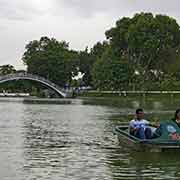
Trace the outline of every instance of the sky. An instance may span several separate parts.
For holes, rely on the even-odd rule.
[[[154,14],[161,14],[170,16],[176,19],[180,26],[180,13],[179,9],[180,5],[180,0],[112,0],[60,0],[0,0],[0,65],[11,64],[17,69],[26,69],[21,59],[23,54],[25,51],[25,47],[31,40],[38,40],[43,36],[47,36],[50,38],[54,38],[59,41],[63,41],[64,40],[69,43],[70,49],[79,50],[84,50],[87,46],[90,48],[99,41],[105,40],[105,31],[115,26],[115,22],[122,17],[132,17],[135,13],[146,12],[151,12]]]

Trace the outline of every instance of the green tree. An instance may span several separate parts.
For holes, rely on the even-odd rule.
[[[15,73],[16,71],[14,67],[15,66],[13,66],[9,64],[5,65],[0,66],[0,75],[4,75],[11,74]]]
[[[92,57],[88,51],[88,48],[87,48],[83,51],[79,51],[79,73],[80,71],[83,75],[81,82],[81,85],[83,85],[87,86],[92,84],[92,67],[95,61],[95,58]]]
[[[44,77],[48,79],[61,86],[62,86],[66,83],[70,83],[73,76],[77,75],[77,61],[78,55],[76,51],[70,50],[68,49],[68,45],[69,44],[64,41],[60,42],[53,38],[43,37],[41,37],[39,41],[36,40],[32,41],[26,45],[24,54],[22,59],[25,65],[27,65],[27,72],[30,73],[39,75]]]
[[[98,59],[94,65],[93,70],[93,79],[94,85],[98,88],[102,90],[123,90],[127,89],[131,82],[130,81],[129,77],[131,77],[133,72],[129,65],[128,64],[126,59],[121,59],[116,57],[111,50],[111,48],[104,53],[102,57]]]
[[[169,17],[164,15],[157,15],[155,16],[151,13],[141,13],[136,15],[132,18],[128,18],[124,17],[116,22],[116,26],[107,31],[106,32],[106,36],[109,41],[110,46],[112,50],[117,57],[125,57],[130,65],[134,70],[134,72],[138,72],[139,75],[135,76],[142,82],[142,89],[145,89],[147,83],[150,84],[153,78],[155,81],[161,77],[163,81],[163,76],[167,73],[166,68],[169,64],[175,61],[171,55],[172,51],[177,52],[180,42],[180,29],[175,19]],[[172,57],[170,59],[166,57]],[[134,77],[134,83],[136,80]]]
[[[94,57],[95,60],[96,58],[96,60],[102,57],[102,56],[106,50],[109,46],[107,41],[103,41],[101,44],[101,42],[97,42],[91,49],[90,51],[90,55]]]
[[[107,42],[105,41],[103,42],[97,42],[90,50],[90,52],[88,52],[88,48],[86,47],[87,48],[83,51],[80,51],[79,54],[79,70],[83,75],[84,73],[82,80],[82,84],[87,86],[89,85],[93,86],[92,77],[92,71],[94,63],[100,58],[101,58],[103,54],[108,46]]]

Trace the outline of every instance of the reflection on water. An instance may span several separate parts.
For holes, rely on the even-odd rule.
[[[171,103],[164,101],[151,100],[144,102],[145,101],[122,99],[107,99],[103,98],[95,99],[79,99],[57,100],[61,103],[54,103],[43,100],[39,99],[35,103],[23,103],[23,99],[6,99],[2,98],[0,102],[1,119],[0,124],[0,159],[1,163],[0,170],[0,179],[22,180],[27,179],[49,180],[66,179],[80,180],[89,179],[98,180],[105,179],[109,180],[128,179],[180,179],[180,156],[176,153],[136,153],[121,147],[118,143],[112,132],[113,128],[121,122],[126,122],[133,117],[135,109],[140,106],[144,108],[148,119],[158,118],[161,119],[167,119],[171,117],[179,104],[178,102]]]
[[[179,152],[177,153],[143,153],[123,152],[120,150],[114,150],[109,157],[109,167],[111,168],[114,179],[163,179],[180,179],[180,161]]]

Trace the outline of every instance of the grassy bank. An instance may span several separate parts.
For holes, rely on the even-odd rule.
[[[134,98],[139,99],[164,99],[168,100],[176,99],[180,99],[180,91],[86,91],[81,93],[77,96],[84,97],[102,97],[119,98],[123,98],[130,99]]]

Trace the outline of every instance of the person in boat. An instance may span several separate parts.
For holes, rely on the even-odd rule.
[[[150,122],[144,119],[144,113],[143,109],[139,108],[136,111],[136,117],[130,121],[129,126],[130,134],[133,135],[138,138],[143,139],[151,139],[152,137],[152,132],[150,127],[148,127],[150,124]]]
[[[171,120],[170,122],[172,122],[176,125],[177,129],[180,128],[180,109],[177,109],[175,112],[174,116]],[[162,122],[162,124],[161,122],[158,128],[157,128],[153,136],[154,138],[159,137],[161,136],[164,130],[163,125],[165,124],[166,126],[166,122]],[[167,128],[166,131],[168,130]]]
[[[180,129],[180,109],[177,109],[175,113],[174,118],[172,119],[178,126]]]

